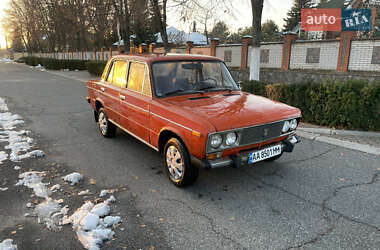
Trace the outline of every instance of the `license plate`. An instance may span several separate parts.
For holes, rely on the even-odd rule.
[[[274,146],[268,147],[264,149],[252,152],[249,154],[249,158],[248,163],[251,164],[267,159],[281,154],[281,145],[276,145]]]

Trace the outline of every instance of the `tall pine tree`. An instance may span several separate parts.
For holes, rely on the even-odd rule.
[[[285,31],[289,31],[291,30],[298,25],[301,21],[301,9],[304,8],[311,8],[315,6],[314,1],[312,0],[294,0],[292,8],[288,11],[287,16],[284,20],[285,22],[283,30]]]

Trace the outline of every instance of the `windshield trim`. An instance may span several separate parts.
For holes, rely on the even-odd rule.
[[[230,75],[233,82],[237,87],[237,84],[234,79],[233,79],[229,70],[228,67],[223,60],[219,59],[214,60],[196,59],[186,59],[184,60],[182,59],[180,60],[155,61],[150,64],[151,78],[153,89],[152,94],[153,92],[155,97],[160,99],[173,97],[178,96],[191,95],[195,94],[199,94],[201,92],[187,93],[177,93],[176,95],[162,96],[157,95],[156,90],[156,84],[154,75],[153,66],[155,64],[164,63],[183,62],[196,62],[215,63],[223,63],[227,70]],[[205,93],[212,92],[217,92],[222,90],[218,90],[216,91],[201,91]],[[235,91],[239,90],[238,88],[234,89],[231,88],[232,91]],[[223,90],[221,91],[226,91],[224,90]]]

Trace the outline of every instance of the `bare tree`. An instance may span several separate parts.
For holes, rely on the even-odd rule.
[[[163,41],[164,48],[166,52],[169,52],[168,42],[167,29],[166,31],[167,21],[167,14],[166,16],[167,10],[167,0],[161,0],[163,1],[155,0],[150,0],[151,4],[153,8],[154,15],[160,31],[161,37]]]

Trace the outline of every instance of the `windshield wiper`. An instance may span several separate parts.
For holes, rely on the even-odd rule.
[[[228,91],[230,92],[235,89],[224,87],[225,88],[221,87],[215,87],[209,86],[207,87],[202,88],[199,90],[206,90],[208,89],[214,91]]]
[[[179,89],[165,93],[165,96],[168,96],[181,93],[184,94],[202,93],[204,93],[204,91],[198,90],[188,90]]]

